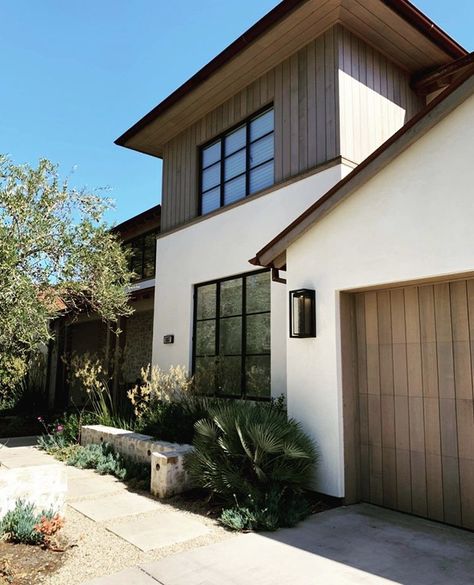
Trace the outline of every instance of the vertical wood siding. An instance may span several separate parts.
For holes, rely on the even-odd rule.
[[[162,231],[167,231],[187,222],[198,215],[198,162],[199,146],[245,119],[264,106],[273,103],[275,114],[275,184],[284,181],[341,155],[357,163],[404,123],[417,109],[418,103],[409,88],[407,75],[342,27],[336,25],[261,77],[166,144],[164,149],[162,211]],[[342,82],[341,104],[339,95]]]
[[[360,456],[361,497],[365,501],[470,529],[474,529],[474,403],[473,398],[474,330],[474,279],[361,293],[355,296],[359,388]]]
[[[353,162],[359,163],[399,129],[407,121],[423,107],[422,100],[410,89],[410,75],[348,30],[340,27],[338,41],[338,54],[339,70],[338,74],[341,140],[341,155]]]

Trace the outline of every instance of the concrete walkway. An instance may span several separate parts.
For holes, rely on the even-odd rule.
[[[416,585],[472,585],[474,578],[474,534],[402,514],[367,505],[358,505],[350,507],[334,509],[314,516],[294,529],[288,529],[272,534],[249,534],[216,544],[176,555],[104,578],[91,581],[86,585],[231,585],[384,585],[393,584]]]
[[[209,534],[209,528],[204,522],[172,509],[167,509],[158,501],[146,494],[129,492],[126,485],[112,476],[102,476],[91,470],[83,470],[66,466],[68,484],[67,505],[105,528],[142,551],[146,552],[188,541]],[[51,464],[64,465],[35,447],[36,437],[24,437],[17,439],[0,439],[0,463],[7,468],[15,468]]]

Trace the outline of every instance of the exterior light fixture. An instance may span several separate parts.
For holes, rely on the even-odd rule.
[[[308,289],[290,290],[290,338],[305,338],[316,337],[316,322],[315,299],[315,291]]]

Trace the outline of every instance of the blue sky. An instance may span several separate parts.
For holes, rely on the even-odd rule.
[[[110,195],[116,200],[116,209],[107,216],[110,221],[119,222],[158,203],[161,195],[161,164],[159,160],[114,145],[112,141],[224,48],[259,18],[279,2],[275,0],[175,0],[171,2],[154,0],[0,0],[2,14],[0,28],[0,152],[7,153],[17,162],[35,163],[42,156],[59,163],[62,175],[72,175],[72,181],[76,186],[111,187]],[[417,0],[415,4],[469,50],[474,49],[474,2],[470,0]]]

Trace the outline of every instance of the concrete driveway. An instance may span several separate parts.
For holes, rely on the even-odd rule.
[[[335,509],[316,515],[295,528],[280,531],[273,534],[247,534],[219,543],[176,555],[105,578],[92,581],[90,585],[187,585],[341,585],[351,584],[378,585],[394,583],[409,585],[471,585],[474,581],[474,534],[421,519],[364,504]]]

